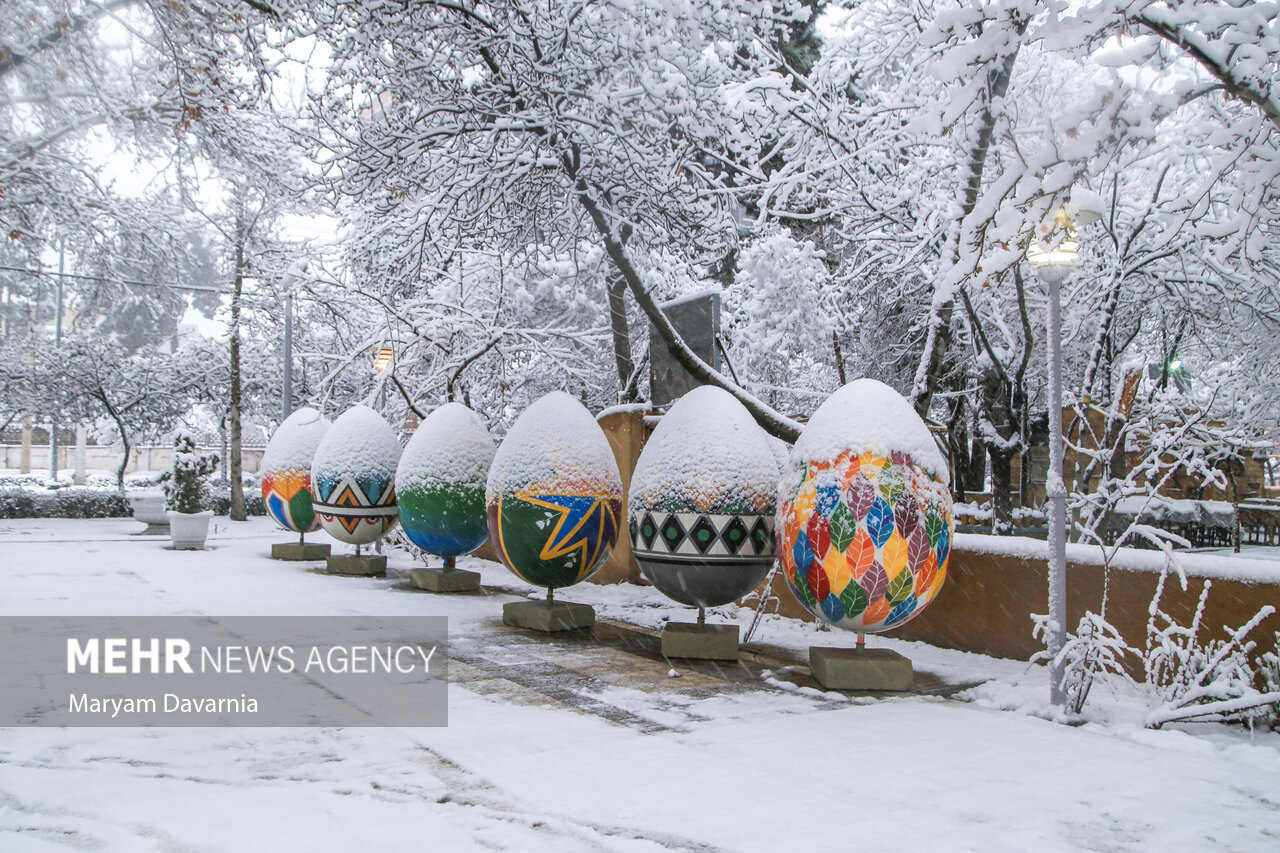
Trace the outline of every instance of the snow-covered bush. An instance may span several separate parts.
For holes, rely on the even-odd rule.
[[[174,432],[172,466],[161,478],[166,500],[166,508],[172,511],[190,514],[202,512],[204,504],[204,484],[208,477],[216,470],[219,459],[216,453],[198,454],[195,437],[184,430]]]
[[[1123,664],[1124,656],[1138,653],[1126,644],[1115,627],[1101,615],[1086,611],[1074,634],[1068,632],[1066,641],[1056,659],[1063,664],[1062,688],[1065,699],[1065,709],[1071,716],[1078,716],[1084,708],[1094,684],[1100,682],[1114,690],[1114,680],[1132,682]],[[1036,616],[1035,637],[1047,637],[1049,622],[1048,616]],[[1033,657],[1033,662],[1048,659],[1048,652],[1043,652]]]
[[[1184,626],[1160,607],[1169,573],[1176,572],[1185,591],[1187,578],[1167,549],[1168,560],[1159,577],[1148,611],[1145,647],[1131,647],[1106,618],[1106,583],[1100,614],[1086,611],[1074,634],[1070,633],[1056,660],[1062,667],[1063,709],[1071,718],[1080,716],[1095,685],[1100,683],[1115,692],[1123,684],[1145,691],[1147,702],[1146,726],[1154,729],[1175,721],[1251,722],[1266,718],[1273,726],[1280,725],[1280,657],[1275,652],[1256,656],[1256,643],[1245,638],[1276,609],[1270,605],[1263,606],[1241,627],[1222,626],[1228,638],[1202,641],[1200,634],[1212,581],[1205,579],[1191,622]],[[1046,638],[1050,625],[1049,616],[1032,614],[1035,637]],[[1141,667],[1142,684],[1135,680],[1126,666],[1128,656]],[[1032,656],[1032,664],[1050,661],[1047,651]]]
[[[88,488],[78,487],[61,489],[53,491],[0,488],[0,519],[33,518],[105,518],[128,517],[131,511],[127,503],[114,488]]]
[[[1144,674],[1150,702],[1146,725],[1155,729],[1173,721],[1244,721],[1265,716],[1267,706],[1280,702],[1280,692],[1269,688],[1264,693],[1257,689],[1251,655],[1257,644],[1244,638],[1276,609],[1266,604],[1241,627],[1230,631],[1227,639],[1201,643],[1199,636],[1206,602],[1212,585],[1206,578],[1191,624],[1183,626],[1159,608],[1168,570],[1162,573],[1150,606],[1146,646],[1143,653]]]
[[[1264,692],[1269,693],[1280,693],[1280,631],[1275,634],[1276,651],[1265,653],[1259,659],[1258,673]],[[1265,722],[1274,730],[1280,730],[1280,698],[1264,707]]]
[[[34,496],[27,491],[15,489],[6,489],[0,492],[0,518],[8,519],[36,517]]]
[[[203,504],[205,508],[212,511],[215,515],[222,516],[230,514],[231,499],[229,485],[220,483],[206,483],[203,493]],[[259,491],[255,492],[246,491],[244,498],[244,508],[246,516],[263,516],[267,514],[265,504]]]

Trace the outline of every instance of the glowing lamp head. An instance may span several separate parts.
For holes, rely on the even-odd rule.
[[[392,362],[393,352],[392,348],[381,348],[376,356],[374,366],[376,372],[380,373],[386,370]]]
[[[1098,215],[1084,210],[1074,217],[1061,207],[1055,214],[1053,227],[1047,224],[1040,225],[1040,234],[1032,239],[1026,253],[1027,260],[1034,265],[1038,274],[1043,280],[1061,282],[1068,276],[1079,255],[1076,226],[1078,222],[1097,221]],[[1052,238],[1059,235],[1060,239],[1055,243]]]

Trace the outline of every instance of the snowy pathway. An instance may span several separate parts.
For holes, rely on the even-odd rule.
[[[991,706],[1017,704],[1043,676],[1019,664],[897,642],[940,685],[988,680],[969,703],[930,695],[873,700],[813,691],[800,672],[774,666],[811,642],[841,644],[847,638],[781,619],[766,622],[764,639],[773,649],[737,668],[683,668],[671,679],[649,633],[663,618],[682,614],[649,588],[581,586],[564,597],[594,604],[603,618],[598,641],[574,636],[543,638],[501,627],[499,606],[524,588],[498,566],[475,563],[495,595],[448,598],[406,591],[400,575],[411,561],[396,554],[390,579],[337,578],[264,558],[269,542],[283,539],[261,520],[218,527],[209,552],[175,554],[154,538],[133,537],[134,521],[0,521],[0,565],[7,575],[2,610],[10,614],[448,615],[451,635],[450,727],[434,729],[0,729],[0,849],[161,851],[350,850],[762,850],[864,848],[883,850],[1277,850],[1280,842],[1280,737],[1207,727],[1149,733],[1124,719],[1072,728]]]

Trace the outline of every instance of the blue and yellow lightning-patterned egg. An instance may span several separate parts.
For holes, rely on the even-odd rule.
[[[593,417],[577,400],[563,392],[551,392],[534,403],[516,420],[495,456],[487,481],[486,496],[490,540],[503,564],[524,581],[546,588],[566,587],[584,580],[604,564],[616,542],[623,516],[621,476],[608,441]]]

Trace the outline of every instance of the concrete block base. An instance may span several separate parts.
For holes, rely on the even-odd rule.
[[[331,546],[326,543],[278,543],[272,545],[271,554],[272,559],[288,561],[314,561],[325,560],[330,556]]]
[[[734,661],[739,659],[739,626],[735,624],[729,625],[716,625],[668,622],[663,628],[661,649],[664,656],[670,658]]]
[[[385,574],[387,562],[386,555],[330,555],[327,559],[327,571],[332,574],[358,576],[372,576]]]
[[[914,676],[912,662],[899,653],[886,649],[810,647],[810,668],[814,677],[824,688],[844,690],[903,691],[910,689]]]
[[[530,601],[505,604],[503,608],[503,625],[550,633],[594,626],[594,610],[590,605],[558,601]]]
[[[465,570],[413,569],[410,573],[410,581],[416,588],[437,593],[471,592],[480,590],[480,573]]]
[[[171,533],[168,523],[164,523],[146,523],[147,525],[143,530],[131,534],[137,536],[162,535],[167,536]]]

